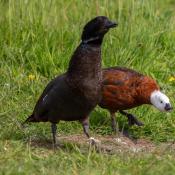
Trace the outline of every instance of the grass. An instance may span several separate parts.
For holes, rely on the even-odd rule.
[[[172,0],[149,0],[145,1],[137,0],[102,0],[104,1],[56,0],[0,0],[0,85],[1,89],[0,94],[0,170],[1,174],[155,174],[173,174],[175,169],[175,153],[170,149],[163,151],[142,154],[126,153],[111,155],[89,151],[84,152],[75,146],[67,146],[67,149],[54,151],[43,147],[32,147],[29,142],[30,138],[46,139],[50,138],[50,124],[33,124],[23,131],[20,127],[20,122],[24,120],[32,111],[36,101],[45,86],[53,77],[66,71],[71,55],[74,50],[80,42],[80,34],[85,23],[93,17],[99,15],[106,15],[111,19],[118,20],[119,24],[118,28],[110,31],[106,36],[103,45],[103,67],[118,65],[132,68],[155,78],[162,88],[170,98],[174,106],[174,91],[175,81],[169,82],[168,78],[175,75],[175,34],[174,30],[175,26],[175,2]],[[175,133],[175,124],[174,111],[170,114],[161,113],[149,106],[143,106],[130,111],[137,115],[146,125],[141,128],[133,127],[129,129],[133,136],[137,138],[146,138],[157,144],[173,141]],[[91,115],[91,135],[96,134],[106,135],[111,134],[110,122],[107,111],[100,109],[98,106]],[[82,133],[82,128],[78,122],[61,122],[58,127],[58,133],[63,134]],[[124,117],[120,117],[119,122],[121,126],[127,127],[126,120]],[[29,75],[35,75],[33,80],[29,79]]]

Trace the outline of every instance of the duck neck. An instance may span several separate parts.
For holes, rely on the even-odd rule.
[[[69,78],[68,78],[70,82],[74,82],[74,84],[76,83],[77,85],[82,83],[82,81],[84,85],[87,81],[96,81],[97,83],[102,80],[101,67],[101,44],[98,43],[98,44],[91,41],[87,42],[89,43],[81,42],[81,43],[75,51],[70,61],[68,71],[67,73]]]
[[[140,97],[136,100],[139,102],[143,104],[151,104],[150,97],[151,93],[156,90],[159,90],[159,86],[157,85],[156,81],[149,77],[145,76],[140,79],[140,84],[137,89],[137,93],[138,93],[137,97]]]

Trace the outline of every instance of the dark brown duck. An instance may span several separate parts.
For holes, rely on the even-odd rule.
[[[85,26],[81,37],[82,41],[75,51],[71,58],[69,65],[68,71],[64,74],[53,79],[47,86],[43,92],[37,103],[31,116],[29,116],[25,122],[51,122],[51,126],[53,135],[53,140],[55,144],[56,140],[55,136],[56,132],[56,125],[60,120],[71,121],[79,120],[82,123],[85,134],[89,137],[88,129],[89,127],[88,121],[88,117],[90,113],[99,102],[101,98],[101,84],[102,80],[101,61],[101,46],[103,39],[104,35],[110,30],[108,29],[115,27],[116,23],[110,21],[106,16],[100,16],[95,18],[88,22]]]

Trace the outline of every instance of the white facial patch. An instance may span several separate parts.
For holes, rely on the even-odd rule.
[[[169,111],[166,109],[166,105],[167,106],[171,107],[170,101],[168,97],[164,94],[161,92],[157,90],[155,91],[154,91],[151,93],[150,100],[153,106],[157,108],[158,110],[163,111]]]

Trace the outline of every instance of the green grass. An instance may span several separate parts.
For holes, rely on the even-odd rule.
[[[139,154],[123,153],[115,155],[111,155],[89,151],[83,152],[76,147],[69,146],[64,150],[58,150],[55,152],[51,149],[39,147],[33,147],[30,145],[29,138],[34,137],[41,139],[46,139],[50,138],[50,124],[32,124],[25,130],[20,129],[20,122],[24,120],[32,111],[37,99],[46,85],[53,77],[66,71],[71,55],[79,43],[82,28],[87,21],[98,15],[105,15],[114,20],[117,20],[119,24],[118,28],[111,30],[105,37],[103,45],[103,67],[118,65],[132,68],[155,78],[162,88],[170,98],[173,105],[175,104],[174,99],[174,90],[175,82],[169,82],[168,78],[175,75],[175,4],[174,0],[99,0],[89,0],[87,1],[73,0],[0,0],[0,114],[0,174],[109,174],[173,174],[175,170],[175,163],[174,152],[169,150],[156,153]],[[137,115],[146,125],[141,128],[133,127],[129,129],[133,136],[137,138],[144,138],[149,139],[158,144],[174,140],[175,132],[175,124],[174,111],[170,114],[161,113],[149,106],[143,106],[130,111]],[[95,134],[110,135],[111,131],[109,118],[109,114],[104,110],[97,107],[95,111],[91,114],[91,135]],[[58,132],[62,134],[82,133],[82,128],[78,122],[61,122],[58,126]],[[121,126],[125,124],[128,128],[125,117],[120,117],[119,122]],[[29,79],[29,74],[36,75],[34,80]]]

